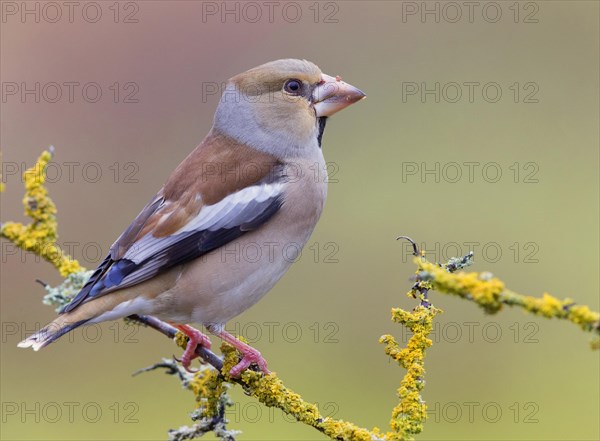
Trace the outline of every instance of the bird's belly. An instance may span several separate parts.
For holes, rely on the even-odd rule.
[[[313,230],[322,210],[325,194],[322,190],[321,196],[313,199],[309,198],[306,206],[300,205],[280,211],[259,230],[250,232],[224,246],[205,255],[181,267],[179,276],[173,287],[156,298],[154,315],[165,320],[182,323],[224,324],[256,303],[271,289],[300,255],[303,248]]]
[[[182,267],[181,274],[173,288],[156,297],[156,310],[154,314],[166,320],[183,323],[223,324],[252,306],[264,296],[284,274],[297,257],[307,239],[303,237],[293,238],[288,242],[282,244],[279,240],[271,240],[263,235],[250,233]]]

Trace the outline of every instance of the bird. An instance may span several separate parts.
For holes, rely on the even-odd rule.
[[[338,77],[325,74],[313,62],[297,59],[282,59],[263,64],[230,78],[222,92],[210,130],[204,139],[175,169],[162,187],[112,245],[109,252],[78,293],[62,308],[54,321],[19,343],[19,347],[39,350],[77,327],[123,318],[134,314],[154,316],[170,323],[189,338],[180,362],[189,371],[198,344],[210,349],[211,338],[189,324],[201,324],[211,333],[234,346],[242,355],[230,373],[235,378],[254,363],[263,373],[269,373],[266,361],[259,351],[226,332],[225,324],[258,302],[281,278],[300,254],[320,218],[327,195],[326,165],[321,146],[327,119],[337,112],[365,98],[365,93]]]

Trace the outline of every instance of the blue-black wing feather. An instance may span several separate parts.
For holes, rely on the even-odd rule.
[[[59,312],[64,313],[71,311],[81,304],[92,299],[116,290],[136,285],[155,276],[164,271],[202,256],[238,238],[247,232],[257,228],[269,220],[280,208],[282,204],[281,194],[267,199],[259,204],[255,204],[252,211],[244,222],[230,228],[207,229],[184,233],[179,233],[173,236],[170,245],[139,262],[126,258],[114,259],[110,253],[99,266],[78,294]]]

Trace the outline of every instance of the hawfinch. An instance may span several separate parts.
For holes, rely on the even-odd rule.
[[[283,275],[298,256],[313,230],[321,214],[327,193],[326,166],[320,146],[327,117],[365,97],[361,91],[338,78],[326,75],[314,64],[305,60],[285,59],[264,64],[229,79],[218,105],[211,130],[198,147],[175,169],[164,185],[111,247],[109,253],[77,295],[61,311],[56,319],[40,331],[19,343],[19,347],[31,347],[37,351],[78,326],[122,318],[133,314],[152,315],[173,324],[190,339],[181,360],[187,370],[194,357],[197,344],[210,347],[210,339],[187,323],[201,323],[212,333],[236,347],[242,353],[242,360],[230,372],[237,377],[253,362],[264,372],[268,372],[266,362],[258,351],[235,338],[224,330],[225,323],[250,307],[265,295]]]

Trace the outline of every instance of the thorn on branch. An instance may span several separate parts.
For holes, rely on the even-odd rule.
[[[418,249],[416,242],[409,237],[407,236],[398,236],[396,240],[404,239],[410,242],[413,248],[413,254],[415,257],[419,257],[421,254]]]

